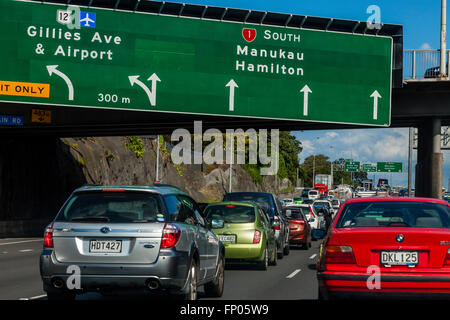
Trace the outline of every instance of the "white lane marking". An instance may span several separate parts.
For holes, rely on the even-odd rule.
[[[317,255],[318,254],[314,254],[308,259],[314,259]]]
[[[43,241],[42,239],[38,239],[36,240],[30,240],[20,241],[14,242],[4,243],[0,243],[0,246],[6,245],[17,244],[21,243],[34,242]]]
[[[28,298],[21,298],[18,300],[32,300],[42,298],[48,296],[45,294],[41,295]]]
[[[298,269],[296,270],[286,277],[287,278],[289,279],[292,278],[302,270],[300,269]]]
[[[30,252],[34,250],[32,249],[22,249],[24,250],[19,250],[19,252]]]

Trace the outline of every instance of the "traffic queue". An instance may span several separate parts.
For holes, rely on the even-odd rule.
[[[74,300],[79,293],[98,292],[104,295],[123,290],[136,290],[144,293],[165,294],[187,300],[197,300],[198,288],[203,286],[206,297],[221,297],[225,286],[225,265],[255,266],[257,270],[266,270],[288,255],[291,247],[310,248],[313,241],[322,239],[317,267],[318,299],[382,297],[448,297],[450,293],[450,204],[444,200],[408,197],[379,197],[347,199],[343,202],[332,196],[319,197],[309,189],[307,197],[279,200],[275,194],[259,192],[233,192],[225,194],[221,202],[211,203],[198,203],[186,193],[175,186],[158,184],[153,186],[110,186],[86,185],[74,191],[64,204],[53,221],[45,230],[43,250],[40,257],[40,270],[44,289],[51,300]],[[79,270],[80,280],[74,282],[70,270]]]
[[[148,293],[165,294],[183,299],[194,300],[198,299],[198,287],[203,286],[206,296],[219,297],[223,295],[225,264],[242,264],[254,266],[261,270],[267,270],[269,265],[277,265],[278,261],[289,254],[291,245],[301,246],[306,250],[311,247],[311,241],[318,238],[314,231],[325,228],[329,223],[327,207],[284,207],[276,195],[262,192],[234,192],[225,194],[222,202],[206,204],[197,202],[185,192],[172,185],[157,184],[153,186],[110,186],[86,185],[75,190],[66,201],[51,224],[47,226],[44,236],[44,248],[40,257],[40,270],[44,290],[50,300],[74,300],[77,295],[89,292],[98,292],[103,295],[130,289]],[[79,271],[79,281],[73,281],[72,270]]]

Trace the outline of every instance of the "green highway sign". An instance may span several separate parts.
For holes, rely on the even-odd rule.
[[[362,164],[362,170],[360,171],[367,172],[377,172],[377,166],[372,164]]]
[[[377,172],[402,172],[402,163],[400,162],[377,162]]]
[[[390,126],[392,51],[392,37],[364,35],[249,24],[132,12],[22,1],[0,1],[0,39],[3,47],[0,53],[0,101],[19,103],[82,107],[231,116],[243,117],[383,126]]]
[[[349,172],[359,172],[360,170],[360,162],[354,161],[346,161],[344,165],[344,171]]]

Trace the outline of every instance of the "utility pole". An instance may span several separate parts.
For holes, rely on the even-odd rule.
[[[315,154],[313,157],[313,177],[312,184],[312,188],[314,188],[315,180]]]
[[[408,162],[408,197],[411,197],[412,195],[412,162],[413,146],[413,142],[414,128],[410,127],[412,128],[409,128],[409,143]]]
[[[157,149],[156,154],[157,152],[156,167],[156,176],[155,180],[158,181],[159,179],[159,156],[160,144],[160,140],[159,142],[160,137],[161,136],[157,135]]]
[[[445,78],[447,77],[446,54],[447,53],[446,46],[446,0],[441,0],[441,31],[440,44],[441,48],[440,55],[440,74],[441,78]]]
[[[234,158],[234,140],[234,136],[235,135],[231,134],[231,139],[230,156],[230,168],[229,179],[229,193],[233,192],[232,191],[232,166]]]

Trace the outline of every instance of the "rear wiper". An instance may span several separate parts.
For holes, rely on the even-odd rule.
[[[109,217],[101,216],[97,216],[93,217],[79,217],[71,218],[71,221],[94,221],[109,222],[110,220],[110,218]]]

